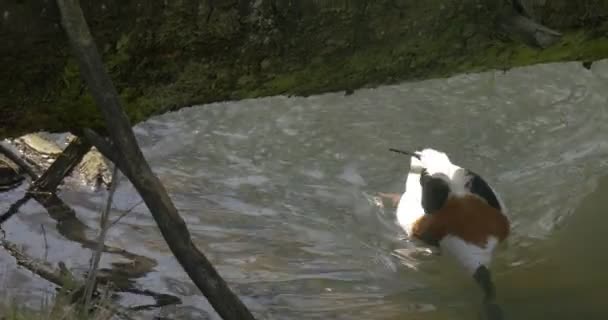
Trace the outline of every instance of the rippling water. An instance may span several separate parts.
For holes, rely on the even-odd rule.
[[[408,159],[387,151],[388,147],[430,146],[447,152],[455,162],[478,171],[497,187],[510,210],[514,230],[507,244],[500,249],[493,267],[501,303],[509,319],[606,319],[608,315],[603,297],[607,281],[608,245],[602,236],[608,231],[608,169],[608,62],[600,62],[587,71],[577,63],[544,65],[503,72],[476,74],[357,91],[353,95],[329,94],[304,98],[277,97],[197,106],[152,119],[134,128],[146,156],[165,185],[190,228],[195,242],[260,319],[475,319],[479,310],[479,293],[473,282],[441,257],[420,256],[406,265],[392,253],[405,246],[401,231],[394,226],[394,211],[377,208],[370,199],[379,191],[401,193]],[[218,318],[188,279],[166,247],[145,205],[140,205],[109,233],[109,243],[158,260],[156,269],[137,282],[150,289],[181,295],[185,304],[161,311],[178,319]],[[30,253],[41,256],[45,253],[40,226],[45,225],[50,261],[64,260],[70,265],[84,269],[90,252],[61,238],[41,207],[31,202],[5,227],[11,239],[25,243]],[[61,196],[76,209],[81,219],[93,229],[105,194],[69,189]],[[13,261],[2,252],[7,286],[31,295],[30,288],[49,289],[47,285],[16,270]],[[123,180],[116,196],[115,211],[125,210],[140,201],[132,187]],[[1,193],[3,210],[20,195]],[[102,262],[107,264],[115,259],[107,254]]]

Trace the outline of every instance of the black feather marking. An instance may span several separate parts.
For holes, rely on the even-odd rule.
[[[440,178],[430,176],[426,170],[423,170],[422,175],[421,173],[420,183],[422,187],[422,195],[421,204],[426,214],[431,214],[437,211],[442,208],[446,201],[450,192],[450,188],[447,182]]]
[[[470,192],[477,195],[483,199],[491,206],[498,210],[502,210],[501,206],[498,200],[496,195],[490,187],[488,183],[479,175],[467,169],[467,173],[470,177],[467,186]]]

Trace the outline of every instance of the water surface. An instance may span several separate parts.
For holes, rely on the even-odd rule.
[[[508,243],[499,250],[493,268],[501,303],[509,319],[607,319],[604,297],[607,282],[608,244],[602,239],[608,230],[608,103],[608,62],[600,62],[587,71],[577,63],[543,65],[509,71],[467,75],[356,91],[348,97],[338,93],[302,98],[275,97],[197,106],[151,119],[134,128],[147,158],[169,191],[189,227],[194,241],[260,319],[476,319],[480,295],[472,281],[442,257],[421,255],[403,261],[392,254],[408,246],[394,222],[394,211],[377,208],[371,198],[379,191],[401,193],[408,159],[387,151],[389,147],[407,148],[430,146],[447,152],[454,162],[483,174],[501,193],[510,211],[513,229]],[[160,313],[178,319],[218,319],[167,249],[145,204],[138,206],[110,231],[108,243],[156,259],[158,266],[136,282],[150,289],[180,295],[185,304],[164,309]],[[85,270],[89,251],[59,235],[43,208],[33,202],[26,205],[20,214],[5,225],[10,240],[25,244],[31,254],[43,257],[47,238],[49,260]],[[71,188],[61,193],[95,235],[97,216],[106,194]],[[32,290],[52,290],[47,284],[16,268],[10,256],[0,253],[7,288],[31,298]],[[140,202],[138,196],[123,178],[114,203],[116,214]],[[4,211],[22,190],[0,195]],[[106,254],[101,264],[106,265],[120,258]],[[142,302],[136,297],[125,297],[125,305]]]

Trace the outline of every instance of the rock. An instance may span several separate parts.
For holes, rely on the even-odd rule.
[[[110,184],[112,178],[112,174],[106,161],[102,154],[97,149],[93,148],[83,158],[77,169],[82,179],[86,185],[96,188],[100,187],[102,185],[106,187]]]
[[[55,143],[44,138],[38,133],[31,133],[33,134],[28,134],[18,138],[28,147],[39,153],[46,155],[50,155],[55,156],[59,155],[63,150]]]

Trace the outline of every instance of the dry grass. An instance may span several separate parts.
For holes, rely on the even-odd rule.
[[[86,313],[82,308],[77,305],[71,303],[69,296],[62,293],[58,293],[51,302],[41,304],[40,308],[27,308],[20,305],[18,301],[15,301],[8,298],[3,299],[0,303],[0,320],[110,320],[116,315],[107,308],[110,304],[106,304],[103,300],[97,304],[99,306],[92,312]]]

